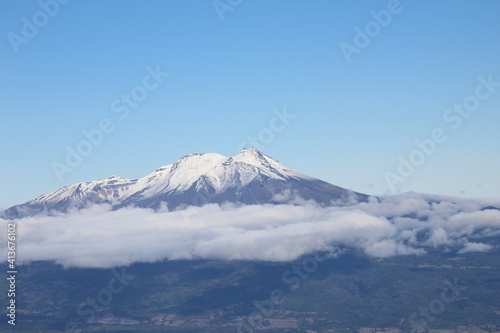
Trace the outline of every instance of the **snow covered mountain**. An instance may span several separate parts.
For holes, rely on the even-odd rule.
[[[297,198],[308,200],[314,200],[319,203],[328,205],[334,201],[356,195],[359,200],[365,200],[368,196],[353,192],[306,175],[289,168],[255,148],[245,150],[233,157],[226,157],[215,153],[197,154],[190,154],[169,165],[160,168],[140,179],[126,179],[114,176],[101,180],[69,185],[51,193],[45,194],[26,203],[9,208],[1,214],[7,218],[17,218],[45,213],[66,212],[71,209],[82,209],[94,204],[110,204],[116,209],[127,206],[149,207],[156,208],[166,204],[169,209],[176,209],[191,205],[199,206],[208,203],[217,203],[230,202],[248,204],[258,204],[269,203],[276,204],[297,202]]]

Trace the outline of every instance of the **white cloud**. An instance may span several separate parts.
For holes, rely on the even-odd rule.
[[[287,261],[318,251],[329,251],[344,247],[356,248],[373,257],[388,257],[398,255],[422,255],[428,247],[445,250],[454,249],[463,253],[475,251],[482,252],[492,250],[492,245],[477,242],[478,238],[500,236],[500,210],[480,210],[489,205],[500,207],[500,199],[471,200],[421,195],[411,193],[377,200],[373,198],[367,203],[349,202],[350,206],[321,207],[309,201],[302,201],[302,205],[207,205],[203,207],[189,207],[185,210],[169,212],[165,209],[159,211],[137,208],[125,208],[115,211],[106,205],[56,216],[36,216],[18,220],[18,261],[53,260],[66,266],[95,267],[109,267],[129,264],[140,261],[147,262],[162,260],[208,258],[206,259]],[[0,227],[5,230],[7,221],[0,219]],[[0,237],[5,245],[5,232]]]
[[[470,242],[465,244],[464,248],[459,251],[459,253],[476,252],[486,252],[491,250],[492,248],[492,246],[487,244],[481,243],[474,243]]]

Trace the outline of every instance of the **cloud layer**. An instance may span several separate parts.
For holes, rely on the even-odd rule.
[[[500,207],[500,198],[476,200],[422,195],[412,193],[380,199],[372,198],[366,203],[358,203],[346,206],[321,207],[311,202],[305,202],[301,205],[208,205],[201,207],[190,207],[182,211],[156,211],[138,208],[125,208],[115,211],[105,205],[57,216],[34,216],[17,221],[18,245],[18,263],[39,260],[53,260],[66,266],[93,267],[110,267],[130,264],[134,262],[151,262],[159,260],[198,259],[289,261],[316,251],[330,251],[338,247],[356,248],[373,257],[388,257],[398,255],[420,255],[432,249],[447,251],[452,250],[461,253],[490,251],[494,247],[488,243],[488,237],[500,237],[500,210],[482,208],[489,206]],[[5,231],[7,222],[0,219],[0,227]],[[0,235],[5,245],[6,233]]]

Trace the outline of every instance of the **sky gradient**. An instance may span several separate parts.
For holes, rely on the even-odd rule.
[[[469,197],[500,197],[500,44],[497,37],[500,30],[500,2],[496,1],[303,1],[130,1],[25,1],[1,0],[0,5],[0,117],[0,208],[7,208],[69,184],[117,175],[127,178],[139,178],[190,153],[216,152],[228,156],[236,155],[243,146],[255,146],[291,168],[332,183],[361,192],[377,195],[408,191]],[[82,157],[67,161],[68,150],[86,152]]]

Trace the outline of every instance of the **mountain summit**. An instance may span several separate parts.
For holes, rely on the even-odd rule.
[[[328,205],[337,200],[356,195],[358,199],[365,200],[367,196],[328,183],[293,170],[255,148],[241,150],[235,157],[226,157],[216,153],[188,154],[172,164],[161,167],[145,177],[138,179],[125,179],[114,175],[106,179],[69,185],[58,190],[41,196],[21,205],[13,206],[1,214],[8,218],[18,218],[42,213],[65,212],[71,209],[82,209],[94,204],[110,204],[116,209],[121,207],[130,206],[157,208],[166,204],[170,210],[191,205],[199,206],[209,203],[218,203],[229,202],[247,204],[270,204],[294,203],[299,198],[316,201],[321,204]]]

